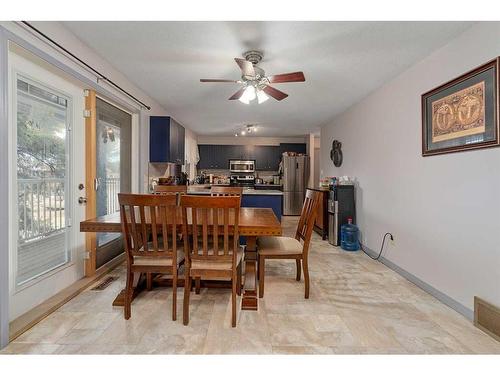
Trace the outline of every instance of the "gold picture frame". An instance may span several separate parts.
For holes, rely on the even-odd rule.
[[[422,95],[422,155],[427,156],[482,148],[499,146],[499,77],[498,73],[499,57],[469,72]]]

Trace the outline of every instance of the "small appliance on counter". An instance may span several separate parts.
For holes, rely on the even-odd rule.
[[[355,189],[354,185],[339,185],[337,184],[330,187],[328,204],[329,232],[328,239],[329,243],[335,246],[339,246],[341,239],[341,226],[344,224],[348,224],[348,220],[351,219],[353,225],[355,222]]]
[[[194,184],[205,184],[206,182],[206,176],[203,174],[199,174],[201,175],[196,176],[194,180]]]
[[[181,166],[173,163],[149,163],[148,168],[148,183],[147,181],[146,191],[153,192],[156,185],[178,185],[187,183],[187,175],[182,171]]]

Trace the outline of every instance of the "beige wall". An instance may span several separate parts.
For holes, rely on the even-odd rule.
[[[384,255],[391,262],[467,308],[472,310],[474,296],[478,296],[500,307],[500,247],[497,239],[500,228],[500,147],[427,157],[421,157],[421,94],[426,92],[500,55],[500,22],[482,22],[473,26],[458,37],[370,95],[321,129],[321,155],[323,176],[353,175],[358,180],[357,195],[357,216],[364,243],[370,248],[378,251],[383,233],[392,232],[395,238],[394,245],[387,245]],[[329,150],[333,139],[341,140],[344,159],[343,167],[335,168],[329,158]]]

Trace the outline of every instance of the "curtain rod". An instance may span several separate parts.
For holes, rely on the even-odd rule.
[[[99,79],[106,81],[108,83],[148,110],[151,110],[151,107],[147,105],[143,102],[108,78],[97,70],[75,55],[51,38],[42,32],[26,21],[22,21],[22,23],[56,46],[74,59],[97,75]]]

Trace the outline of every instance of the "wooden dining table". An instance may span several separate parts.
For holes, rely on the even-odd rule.
[[[240,236],[246,237],[246,243],[244,260],[245,264],[244,278],[242,298],[242,309],[247,310],[258,310],[257,255],[256,242],[257,236],[278,236],[282,234],[281,224],[271,208],[258,208],[242,207],[240,209],[238,229]],[[119,211],[114,213],[86,220],[80,223],[80,232],[117,233],[122,232],[122,230]],[[113,302],[113,306],[123,306],[124,302],[124,290],[122,290]],[[182,212],[179,208],[176,223],[182,223]],[[140,292],[141,288],[136,283],[134,293],[134,297]],[[139,283],[140,277],[133,277]],[[188,216],[188,224],[190,224],[189,215]]]

